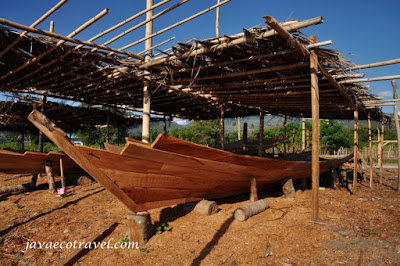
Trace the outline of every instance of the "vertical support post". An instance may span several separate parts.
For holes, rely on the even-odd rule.
[[[370,169],[369,173],[370,179],[370,188],[372,188],[373,184],[373,160],[372,151],[373,153],[372,146],[372,137],[371,120],[371,113],[372,112],[368,111],[368,126],[369,144],[369,163]]]
[[[287,118],[285,115],[284,122],[284,143],[283,141],[284,145],[283,150],[284,155],[286,155],[287,151],[286,147],[287,149]]]
[[[250,178],[250,202],[254,202],[258,200],[257,188],[256,179],[257,178],[251,177]]]
[[[163,122],[163,133],[166,134],[167,134],[167,129],[166,118],[164,115]]]
[[[219,29],[220,11],[220,7],[217,7],[216,10],[216,37],[218,38],[220,34]],[[221,3],[220,2],[220,0],[217,0],[217,4]]]
[[[260,111],[260,115],[259,130],[258,149],[258,156],[262,157],[264,152],[263,138],[264,132],[264,115],[263,111]]]
[[[354,159],[353,178],[353,194],[355,194],[357,189],[357,185],[358,167],[358,106],[359,105],[355,104],[354,109],[354,147],[353,151],[354,155]]]
[[[315,50],[310,50],[310,61],[311,83],[311,92],[312,126],[312,220],[316,221],[318,218],[318,196],[319,188],[320,168],[319,160],[320,144],[319,138],[320,133],[319,122],[319,98],[318,75],[318,58]],[[310,43],[316,43],[317,40],[316,36],[310,36]]]
[[[39,152],[43,152],[43,138],[44,136],[42,132],[40,130],[39,133],[39,137],[38,144]],[[46,95],[44,95],[42,96],[41,113],[44,114],[45,108],[46,103],[47,99]]]
[[[238,136],[238,140],[241,140],[241,126],[240,117],[237,118],[237,122]]]
[[[64,172],[63,163],[63,157],[60,157],[60,169],[61,183],[61,187],[65,189],[66,187]]]
[[[22,152],[25,152],[25,144],[24,146],[25,138],[24,131],[21,131],[21,144]]]
[[[221,150],[224,150],[224,142],[225,144],[224,133],[225,132],[224,129],[225,129],[224,126],[224,107],[222,104],[220,107],[220,130],[221,146]]]
[[[51,161],[46,161],[45,166],[45,170],[48,178],[49,192],[51,193],[55,193],[56,191],[55,181],[54,178],[54,174],[53,170],[52,163]]]
[[[247,144],[248,128],[247,123],[244,123],[243,134],[242,146],[243,150],[246,150],[247,148]]]
[[[384,131],[385,121],[386,120],[382,119],[381,126],[381,130],[380,145],[380,149],[381,149],[380,153],[381,153],[379,166],[380,174],[380,184],[384,183],[383,182],[383,169],[384,151]]]
[[[292,131],[292,153],[295,153],[295,128],[293,128]]]
[[[306,143],[305,128],[305,119],[303,116],[302,121],[302,152],[304,152],[306,148]]]
[[[106,134],[105,139],[106,143],[109,143],[109,129],[110,117],[108,113],[107,115],[107,121],[106,130]]]
[[[398,88],[396,83],[395,80],[393,80],[391,81],[394,93],[393,95],[395,95],[393,97],[395,101],[394,110],[394,116],[396,129],[397,135],[398,153],[398,183],[397,190],[400,191],[400,147],[400,126],[398,116]]]
[[[150,93],[150,82],[145,80],[143,90],[143,107],[142,130],[142,142],[146,143],[150,143],[150,109],[151,105],[150,98],[151,94]],[[145,42],[145,50],[147,50],[145,57],[145,61],[149,61],[152,57],[152,50],[148,50],[152,47],[152,38],[148,38]],[[153,22],[152,20],[146,23],[145,37],[149,37],[153,32]],[[153,15],[153,10],[149,10],[151,11],[146,12],[146,20],[150,20]],[[153,0],[146,0],[146,8],[149,9],[153,6]],[[150,73],[148,73],[147,79],[150,79]]]
[[[377,128],[377,155],[378,159],[377,157],[378,167],[379,167],[381,163],[381,140],[380,142],[381,134],[379,128]]]
[[[307,132],[305,133],[307,133],[306,140],[306,150],[309,151],[310,151],[310,138],[309,140],[310,135],[309,137],[310,133],[308,129],[307,128]]]

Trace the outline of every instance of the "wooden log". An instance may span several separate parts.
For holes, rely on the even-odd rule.
[[[57,191],[56,188],[54,177],[53,167],[52,166],[52,162],[50,161],[46,161],[45,166],[45,170],[47,174],[48,179],[49,191],[51,193],[55,193]]]
[[[64,158],[60,157],[60,170],[61,182],[61,186],[62,188],[66,188],[65,176],[64,175],[63,159]]]
[[[87,185],[92,183],[94,181],[88,176],[82,176],[77,180],[77,184],[81,186]]]
[[[311,86],[311,98],[312,120],[312,202],[311,206],[312,210],[312,220],[314,221],[318,220],[318,214],[319,208],[318,204],[319,198],[318,192],[319,192],[320,165],[319,161],[320,143],[320,139],[319,102],[318,71],[318,58],[316,52],[313,50],[311,50],[310,57]],[[316,36],[310,36],[310,42],[315,44],[317,39]]]
[[[194,210],[199,212],[205,215],[211,215],[217,213],[219,209],[218,206],[218,205],[215,201],[201,200],[203,201],[199,201],[194,208]]]
[[[344,71],[348,71],[362,69],[370,68],[375,67],[388,65],[400,63],[400,58],[396,59],[395,59],[384,61],[373,63],[361,65],[345,68]]]
[[[397,137],[397,143],[400,143],[400,127],[398,115],[398,102],[396,102],[394,106],[394,117],[396,129]],[[397,171],[398,177],[398,183],[397,190],[400,191],[400,145],[398,145],[398,173]],[[394,100],[398,101],[398,88],[396,83],[394,79],[390,82],[392,83],[393,91],[394,92],[393,95]],[[400,58],[399,61],[400,63]]]
[[[39,138],[38,142],[39,152],[43,152],[43,147],[44,143],[43,138],[43,134],[39,129]],[[46,94],[42,96],[41,111],[43,115],[45,112],[45,107],[47,100]]]
[[[373,159],[372,152],[373,154],[372,145],[372,137],[371,120],[371,113],[372,112],[368,111],[368,130],[369,148],[369,168],[370,166],[369,172],[370,183],[369,185],[371,189],[373,185]]]
[[[400,79],[400,75],[392,75],[390,76],[384,76],[371,78],[357,79],[344,80],[339,82],[340,84],[351,83],[358,83],[365,82],[378,81],[389,80],[396,79]]]
[[[241,128],[240,117],[237,117],[237,122],[238,136],[238,137],[239,142],[242,138],[241,137]]]
[[[250,202],[254,202],[258,200],[257,185],[257,183],[256,178],[252,177],[250,179]]]
[[[220,107],[220,142],[221,150],[224,150],[225,138],[225,134],[224,111],[224,107],[222,104]]]
[[[127,217],[129,224],[130,237],[130,241],[137,242],[138,242],[140,247],[147,243],[150,238],[155,234],[155,229],[153,224],[152,223],[150,213],[146,212],[128,212]]]
[[[380,179],[380,184],[384,183],[383,182],[383,169],[384,151],[384,137],[385,121],[386,120],[382,119],[381,124],[381,128],[380,145],[380,155],[381,153],[379,165]]]
[[[243,131],[243,135],[242,146],[243,150],[246,150],[247,149],[247,145],[248,131],[248,124],[246,123],[244,123]]]
[[[294,189],[293,180],[290,178],[285,178],[285,179],[281,181],[282,185],[282,189],[283,193],[284,194],[286,198],[295,198],[296,196],[295,187]]]
[[[61,264],[62,265],[67,266],[71,266],[75,264],[78,260],[86,254],[92,249],[94,248],[94,244],[89,246],[91,247],[84,245],[81,247],[80,245],[78,249],[73,251]],[[104,230],[99,233],[97,233],[92,236],[88,239],[86,243],[97,243],[103,240],[108,236],[114,231],[118,224],[117,220],[109,225],[104,229]]]
[[[261,110],[259,117],[260,120],[259,125],[259,129],[258,146],[258,156],[261,157],[263,156],[264,152],[264,145],[263,141],[264,137],[264,114]]]
[[[220,34],[219,24],[220,16],[220,7],[217,7],[216,10],[216,36],[218,38]],[[222,0],[217,0],[217,4],[220,4],[220,1]]]
[[[235,210],[234,215],[235,220],[240,221],[246,221],[248,218],[264,211],[270,207],[267,201],[263,199],[264,200],[259,200],[242,206]]]
[[[32,190],[31,183],[24,183],[26,184],[21,184],[9,186],[6,186],[0,187],[0,196],[1,194],[18,193],[23,193],[27,191],[31,191]]]
[[[353,178],[353,194],[355,194],[357,189],[357,185],[358,167],[358,105],[356,104],[354,108],[354,152],[353,150],[354,158]]]

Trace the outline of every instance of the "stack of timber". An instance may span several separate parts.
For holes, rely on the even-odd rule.
[[[204,198],[211,199],[235,195],[250,191],[250,179],[255,178],[258,184],[262,185],[279,181],[288,176],[294,179],[311,177],[311,162],[300,162],[251,157],[232,153],[203,146],[163,135],[159,136],[152,145],[145,144],[128,139],[122,150],[107,151],[81,146],[76,146],[70,141],[65,133],[38,111],[34,110],[27,118],[36,126],[71,158],[88,173],[126,205],[129,209],[135,212],[187,202],[200,200]],[[331,168],[337,167],[352,157],[351,155],[341,159],[321,161],[321,173],[327,172]]]

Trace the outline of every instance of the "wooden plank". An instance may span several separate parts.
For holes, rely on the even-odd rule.
[[[123,148],[123,147],[115,145],[110,144],[108,143],[104,143],[105,148],[107,151],[119,154],[122,152]]]
[[[28,117],[29,120],[37,127],[51,140],[64,151],[68,154],[70,158],[76,162],[79,165],[89,174],[94,178],[102,185],[106,188],[132,211],[137,211],[137,207],[135,202],[129,197],[107,176],[100,170],[91,163],[74,145],[68,138],[66,134],[53,123],[38,111],[34,109]]]

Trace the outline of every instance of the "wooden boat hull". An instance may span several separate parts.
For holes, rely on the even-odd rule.
[[[56,173],[60,173],[60,158],[63,158],[63,166],[65,174],[73,174],[84,173],[81,167],[77,164],[64,153],[56,152],[43,153],[27,151],[28,152],[22,153],[12,152],[4,150],[0,150],[0,172],[14,174],[26,174],[45,173],[45,164],[47,160],[52,162],[53,169]]]
[[[286,177],[299,178],[309,177],[311,173],[311,162],[278,161],[274,160],[237,155],[214,149],[209,152],[207,147],[197,147],[197,151],[188,157],[188,148],[174,152],[160,149],[159,140],[153,145],[148,145],[128,139],[124,149],[114,149],[114,152],[73,145],[65,134],[38,111],[34,110],[28,118],[46,135],[88,173],[124,203],[132,211],[139,211],[207,198],[218,198],[249,191],[250,179],[255,178],[260,185],[278,181]],[[342,160],[336,162],[328,161],[321,164],[321,169],[326,171],[342,163]],[[186,145],[193,145],[186,142]]]

